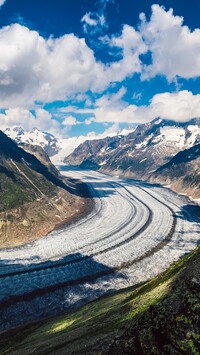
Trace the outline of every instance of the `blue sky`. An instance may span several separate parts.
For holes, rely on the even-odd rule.
[[[184,121],[200,115],[200,35],[199,24],[200,2],[196,0],[187,1],[173,0],[153,1],[149,0],[75,0],[71,1],[57,0],[37,0],[33,1],[21,0],[0,0],[0,92],[0,117],[1,129],[14,125],[22,125],[26,130],[35,127],[62,136],[95,135],[116,132],[124,128],[130,128],[139,123],[147,122],[159,116],[178,121]]]

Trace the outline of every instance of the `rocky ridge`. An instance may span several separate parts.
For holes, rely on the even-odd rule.
[[[15,142],[0,131],[0,197],[1,201],[0,212],[0,247],[8,247],[23,244],[46,234],[59,225],[70,220],[80,212],[82,204],[82,198],[78,196],[77,184],[70,180],[63,180],[56,168],[51,163],[47,155],[40,147],[24,146],[27,151],[18,146]]]
[[[183,151],[182,156],[192,156],[196,146],[200,143],[200,119],[196,118],[186,122],[178,122],[166,120],[156,119],[149,123],[139,125],[135,130],[126,136],[122,136],[108,137],[104,139],[84,142],[80,146],[76,148],[72,154],[65,158],[64,162],[68,165],[77,165],[84,168],[94,169],[98,169],[104,173],[131,178],[161,182],[168,184],[172,183],[172,187],[177,191],[181,191],[189,193],[194,197],[199,196],[199,149],[194,158],[187,159],[180,164],[179,159],[179,155],[175,158],[176,155]],[[168,162],[174,167],[169,171]],[[167,172],[170,174],[169,178]]]

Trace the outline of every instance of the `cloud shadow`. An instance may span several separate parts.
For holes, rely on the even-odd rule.
[[[74,253],[64,257],[61,260],[32,263],[27,266],[22,264],[13,264],[8,260],[0,260],[1,273],[0,278],[1,295],[0,296],[0,317],[1,319],[0,332],[6,330],[61,314],[72,309],[79,307],[88,302],[115,291],[115,284],[116,280],[126,280],[127,276],[115,269],[101,263],[89,256],[78,253]]]

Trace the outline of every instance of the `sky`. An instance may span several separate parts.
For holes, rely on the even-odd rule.
[[[101,134],[117,133],[124,128],[132,128],[141,123],[148,122],[158,117],[178,121],[186,121],[191,118],[200,116],[200,25],[199,21],[200,5],[199,0],[165,0],[161,1],[143,0],[28,0],[0,0],[0,130],[17,124],[28,130],[36,127],[60,137],[65,137],[85,135],[97,137]]]

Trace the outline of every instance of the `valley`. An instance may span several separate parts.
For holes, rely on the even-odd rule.
[[[98,172],[86,171],[67,170],[62,172],[68,179],[73,177],[86,183],[95,201],[95,207],[90,214],[68,226],[53,232],[36,241],[21,247],[4,249],[0,251],[1,263],[0,283],[2,292],[0,301],[1,331],[5,331],[16,327],[54,316],[81,306],[100,297],[148,280],[165,270],[175,261],[186,254],[190,253],[198,245],[200,216],[199,207],[189,201],[186,197],[177,195],[168,189],[135,180],[126,180],[107,176]]]

